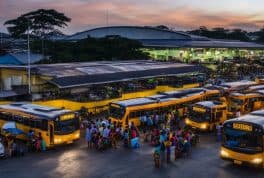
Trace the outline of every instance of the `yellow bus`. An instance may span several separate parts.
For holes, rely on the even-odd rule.
[[[243,115],[262,108],[264,107],[264,91],[260,90],[258,91],[247,93],[242,93],[234,92],[236,93],[231,93],[228,98],[228,114],[233,117],[235,116],[236,112],[238,112],[239,111],[241,115]]]
[[[216,90],[210,90],[203,88],[195,88],[189,89],[179,91],[160,93],[160,94],[148,97],[131,99],[127,100],[123,100],[115,102],[110,103],[109,111],[111,122],[116,122],[122,124],[122,128],[133,122],[136,126],[140,125],[140,117],[148,115],[158,114],[158,115],[166,113],[173,110],[178,110],[180,115],[183,116],[186,112],[187,106],[191,104],[202,100],[206,98],[206,94],[212,95],[214,93],[218,95]]]
[[[263,90],[264,89],[264,85],[254,85],[256,86],[251,86],[247,88],[246,92],[252,92],[260,90]]]
[[[263,168],[264,166],[264,121],[263,116],[248,114],[237,118],[228,120],[224,123],[223,128],[223,138],[222,145],[220,151],[220,157],[225,160],[232,162],[238,165],[250,165]]]
[[[22,103],[15,103],[0,105],[0,127],[2,128],[3,124],[7,122],[12,121],[16,122],[17,128],[23,131],[26,134],[18,136],[19,139],[28,140],[27,135],[30,130],[34,131],[34,132],[37,137],[40,133],[42,137],[45,140],[47,147],[51,147],[62,144],[67,144],[72,143],[80,138],[80,134],[79,119],[78,114],[72,111],[58,108],[47,107],[28,103],[20,102]]]
[[[197,103],[196,103],[189,107],[187,119],[186,117],[185,121],[186,125],[192,128],[197,129],[204,131],[210,131],[214,130],[219,123],[224,123],[224,122],[227,118],[227,106],[225,103],[217,101],[202,101]]]
[[[230,91],[235,91],[244,90],[248,88],[249,87],[258,85],[260,84],[254,81],[245,80],[241,80],[241,81],[230,82],[226,82],[219,84],[221,85],[218,85],[227,91],[232,92]]]

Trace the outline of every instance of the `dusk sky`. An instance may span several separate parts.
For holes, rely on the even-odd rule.
[[[249,30],[254,30],[264,26],[264,0],[0,0],[0,31],[7,31],[3,24],[5,21],[18,16],[24,13],[41,8],[51,9],[55,9],[66,14],[72,21],[67,28],[63,30],[65,33],[69,34],[97,27],[109,25],[156,25],[163,24],[181,30],[188,30],[196,28],[200,26],[215,27],[242,28]]]

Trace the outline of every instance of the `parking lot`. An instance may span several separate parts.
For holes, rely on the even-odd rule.
[[[146,143],[142,144],[140,148],[132,150],[123,148],[121,144],[117,150],[110,149],[103,152],[99,152],[95,150],[88,150],[83,139],[72,145],[60,147],[55,150],[50,150],[44,153],[31,153],[27,154],[23,157],[11,158],[0,160],[0,173],[1,177],[8,178],[18,177],[23,178],[37,177],[41,178],[48,177],[92,177],[115,178],[124,177],[128,178],[161,177],[170,177],[193,178],[194,176],[197,178],[210,177],[223,178],[251,178],[263,178],[264,171],[259,169],[246,167],[239,167],[220,159],[218,155],[220,143],[216,142],[213,134],[202,134],[200,144],[196,147],[192,149],[192,154],[188,157],[178,159],[160,169],[156,169],[153,165],[152,154],[153,148]]]

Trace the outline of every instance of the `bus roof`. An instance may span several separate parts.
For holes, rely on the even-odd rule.
[[[159,94],[165,95],[177,97],[178,96],[185,95],[189,94],[203,92],[207,90],[204,88],[191,88],[189,89],[181,90],[166,92],[162,92]]]
[[[251,86],[247,89],[250,90],[255,90],[264,89],[264,85],[257,85],[255,86]]]
[[[0,109],[12,110],[19,111],[29,114],[38,116],[44,118],[50,119],[54,119],[58,116],[72,111],[64,109],[58,108],[50,107],[38,105],[24,102],[17,102],[19,103],[15,103],[0,105]]]
[[[224,104],[223,103],[218,101],[203,101],[195,103],[195,105],[198,105],[209,108],[212,108],[216,106],[220,106]]]
[[[256,92],[263,95],[264,94],[264,90],[257,90]]]
[[[192,92],[191,93],[189,89],[188,90],[187,92],[182,92],[185,90],[170,92],[162,93],[158,95],[150,96],[148,97],[131,99],[118,101],[113,102],[111,103],[116,104],[124,107],[140,105],[147,104],[151,104],[159,102],[164,102],[168,101],[177,100],[195,95],[202,93],[203,93],[204,90],[202,89],[197,90]],[[168,93],[170,94],[167,94]]]
[[[251,93],[244,93],[234,92],[230,94],[230,97],[235,96],[259,96],[261,93],[257,91],[255,91]],[[263,91],[264,93],[264,90]]]
[[[230,88],[234,87],[245,86],[258,84],[256,82],[247,80],[240,80],[242,81],[230,82],[226,82],[219,85],[221,86],[225,86]]]
[[[225,123],[234,122],[244,122],[256,124],[262,126],[264,129],[264,120],[263,116],[248,114],[237,118],[236,118],[225,121]]]
[[[262,116],[264,117],[264,109],[262,109],[260,110],[254,111],[249,114],[253,115]]]
[[[147,98],[134,98],[136,99],[131,99],[119,101],[113,102],[114,103],[125,107],[128,106],[136,105],[145,104],[151,104],[156,102],[155,100]]]

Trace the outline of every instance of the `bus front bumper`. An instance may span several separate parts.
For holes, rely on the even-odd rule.
[[[80,139],[80,131],[75,131],[74,133],[66,135],[54,135],[54,144],[57,145],[62,145],[71,144],[76,141]]]
[[[185,124],[193,129],[197,129],[203,131],[205,131],[209,129],[209,127],[208,123],[202,122],[204,123],[198,123],[193,121],[188,118],[185,119]]]
[[[220,152],[220,157],[224,160],[226,160],[231,162],[234,164],[239,165],[243,165],[247,166],[263,168],[263,157],[262,153],[252,154],[239,153],[226,148],[222,146]]]

